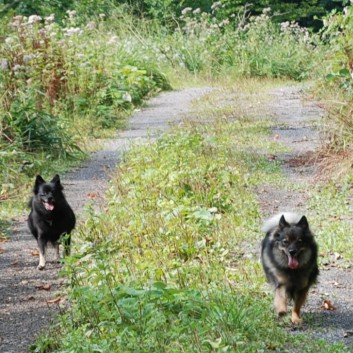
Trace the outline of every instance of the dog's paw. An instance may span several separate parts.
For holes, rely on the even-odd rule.
[[[283,309],[285,310],[279,311],[277,313],[279,318],[280,318],[286,315],[287,314],[287,310]]]
[[[42,270],[46,267],[43,265],[38,265],[37,268],[38,270]]]
[[[292,315],[292,316],[291,320],[293,325],[301,325],[303,321],[300,317],[296,315]]]

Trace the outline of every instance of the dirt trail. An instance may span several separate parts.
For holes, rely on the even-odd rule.
[[[60,297],[60,288],[63,282],[58,276],[60,265],[50,261],[53,257],[54,251],[49,252],[48,262],[45,271],[37,271],[38,258],[35,254],[37,249],[35,241],[30,234],[26,225],[26,214],[21,219],[17,220],[11,239],[0,247],[5,251],[0,254],[0,353],[25,353],[37,334],[43,330],[47,329],[58,309],[58,305],[50,302],[54,299]],[[164,93],[150,100],[146,108],[136,112],[131,118],[127,129],[118,133],[117,138],[106,143],[101,151],[95,154],[86,164],[62,177],[65,193],[69,202],[80,220],[86,203],[90,201],[99,202],[103,201],[104,192],[108,186],[110,176],[122,155],[132,144],[145,143],[154,138],[162,132],[167,130],[170,124],[178,124],[191,107],[191,102],[211,90],[210,88],[192,88],[183,90]],[[96,194],[95,198],[89,199],[91,194]]]
[[[284,162],[283,169],[289,179],[297,184],[299,191],[295,192],[269,186],[262,188],[258,194],[263,214],[266,216],[283,211],[296,211],[300,213],[306,213],[308,191],[314,186],[316,169],[313,163],[302,163],[310,153],[319,147],[321,143],[319,133],[314,127],[323,115],[323,111],[302,93],[299,86],[292,86],[274,90],[271,95],[272,99],[270,103],[272,113],[277,124],[272,129],[275,138],[290,148],[290,152],[275,157]],[[306,323],[294,331],[307,332],[315,337],[344,343],[353,349],[353,269],[343,270],[335,266],[320,266],[319,284],[312,289],[307,303],[304,308],[304,317],[308,317]],[[332,301],[337,310],[331,311],[320,309],[325,299]]]

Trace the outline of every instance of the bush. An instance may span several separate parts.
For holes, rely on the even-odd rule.
[[[86,27],[77,27],[75,11],[69,11],[63,28],[55,23],[53,15],[43,19],[35,15],[28,17],[16,16],[10,24],[10,29],[0,50],[1,66],[0,75],[2,88],[5,93],[0,99],[1,109],[4,117],[1,121],[1,133],[3,137],[7,134],[10,139],[16,134],[16,138],[24,137],[23,145],[34,149],[45,135],[59,137],[61,131],[67,133],[77,124],[77,120],[91,119],[91,124],[103,127],[117,126],[121,119],[120,112],[124,114],[142,102],[143,98],[151,92],[168,86],[165,78],[154,65],[140,59],[134,52],[128,53],[124,48],[125,43],[120,43],[117,37],[98,29],[100,22],[89,22]],[[44,125],[50,125],[51,132],[43,130]],[[61,129],[65,124],[67,129]]]
[[[238,76],[286,77],[297,80],[301,80],[310,76],[317,51],[315,47],[316,40],[315,36],[311,36],[306,29],[293,22],[287,22],[280,25],[273,23],[270,17],[270,9],[265,9],[262,15],[249,17],[247,8],[237,16],[233,14],[229,18],[219,21],[217,15],[220,6],[215,3],[211,13],[202,12],[198,9],[185,8],[178,21],[179,27],[172,35],[161,37],[152,45],[159,53],[158,59],[174,66],[181,66],[194,73],[204,73],[211,75],[232,71]]]

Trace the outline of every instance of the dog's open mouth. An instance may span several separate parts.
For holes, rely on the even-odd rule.
[[[299,263],[298,259],[294,256],[288,255],[288,267],[291,269],[297,269],[299,267]]]
[[[43,204],[46,210],[51,211],[53,211],[54,207],[54,204],[50,203],[46,201],[43,201]]]

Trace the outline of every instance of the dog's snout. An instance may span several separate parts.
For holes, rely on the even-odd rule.
[[[297,254],[297,250],[295,249],[289,249],[288,251],[291,256],[295,256]]]

